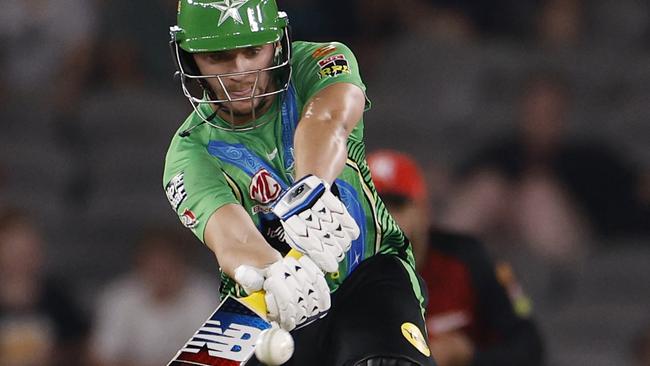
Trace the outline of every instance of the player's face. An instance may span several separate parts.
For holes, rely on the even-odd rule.
[[[275,48],[273,44],[264,45],[232,50],[194,54],[194,58],[200,71],[204,75],[217,75],[256,71],[272,66]],[[206,80],[214,93],[219,100],[247,98],[271,91],[275,88],[270,72],[254,72],[239,75],[217,78],[207,78]],[[252,104],[250,99],[234,102],[224,102],[224,107],[233,113],[237,117],[244,117],[251,114],[253,108],[258,108],[266,101],[261,98],[255,98]]]

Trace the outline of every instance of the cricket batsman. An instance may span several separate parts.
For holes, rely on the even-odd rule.
[[[286,365],[315,365],[386,366],[435,365],[426,342],[423,291],[415,269],[411,246],[378,197],[367,166],[363,138],[363,112],[370,107],[355,57],[348,47],[340,43],[291,42],[287,15],[279,11],[274,0],[179,0],[177,25],[171,28],[171,44],[183,92],[195,109],[174,135],[166,157],[163,182],[169,201],[183,224],[214,252],[221,271],[222,296],[229,294],[239,297],[264,289],[269,319],[291,332],[295,340],[295,353]],[[299,259],[283,256],[292,248],[304,255]],[[247,365],[260,364],[254,358]]]

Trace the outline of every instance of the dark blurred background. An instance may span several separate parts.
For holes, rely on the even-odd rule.
[[[483,238],[493,257],[511,262],[530,298],[547,346],[547,365],[649,365],[650,329],[650,2],[643,0],[277,0],[289,16],[294,40],[341,41],[349,45],[357,56],[373,107],[365,116],[367,149],[394,148],[413,154],[426,169],[435,223]],[[0,18],[0,285],[0,362],[4,366],[97,364],[153,366],[163,364],[217,303],[217,266],[211,253],[181,228],[163,193],[161,178],[165,153],[172,136],[191,109],[173,76],[174,69],[168,47],[168,26],[175,24],[176,0],[3,0]],[[134,315],[132,321],[111,319],[119,309]],[[177,317],[177,313],[198,313],[198,319]],[[177,332],[161,341],[156,336]],[[133,353],[128,362],[118,358]]]

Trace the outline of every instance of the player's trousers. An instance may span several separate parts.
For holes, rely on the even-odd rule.
[[[419,282],[413,270],[407,270],[407,265],[394,255],[377,255],[363,261],[350,275],[332,296],[332,304],[328,315],[302,328],[292,331],[295,343],[294,356],[284,365],[303,366],[353,366],[367,359],[380,358],[398,359],[404,362],[398,364],[429,366],[435,365],[426,345],[425,323],[423,317],[422,306],[415,293],[413,281]],[[254,358],[245,365],[261,365]]]

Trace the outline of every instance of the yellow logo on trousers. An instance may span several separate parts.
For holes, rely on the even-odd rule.
[[[431,353],[427,344],[427,341],[420,330],[417,326],[411,323],[407,322],[402,324],[401,329],[402,333],[409,343],[410,343],[417,349],[426,356],[429,357]]]

